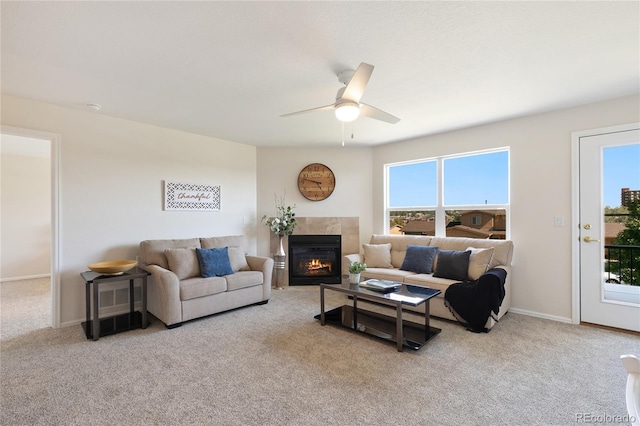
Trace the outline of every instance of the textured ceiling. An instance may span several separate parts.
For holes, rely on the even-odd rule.
[[[1,92],[80,109],[88,102],[104,105],[99,113],[257,146],[339,146],[343,129],[330,110],[284,118],[280,114],[331,104],[340,86],[335,73],[365,61],[376,66],[362,100],[402,119],[395,126],[363,117],[345,126],[348,145],[373,145],[638,93],[640,82],[640,2],[624,2],[152,2],[1,2]]]

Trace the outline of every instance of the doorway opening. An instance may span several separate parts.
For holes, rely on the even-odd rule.
[[[35,325],[42,324],[56,328],[60,326],[59,307],[59,280],[58,169],[59,135],[25,129],[3,126],[1,134],[2,180],[2,211],[0,215],[3,230],[0,247],[2,267],[3,307],[24,305],[26,312],[40,312],[39,315],[28,315]],[[28,304],[34,301],[33,310]],[[42,304],[45,297],[47,308]],[[10,315],[9,309],[5,314]]]

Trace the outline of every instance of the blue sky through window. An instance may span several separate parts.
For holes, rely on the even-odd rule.
[[[435,206],[437,202],[437,186],[436,161],[430,161],[418,163],[397,165],[389,167],[389,207],[395,207],[430,206]]]
[[[632,190],[636,190],[640,189],[640,144],[628,145],[604,148],[603,153],[603,182],[604,206],[617,207],[621,205],[621,188],[629,188]]]
[[[453,206],[458,205],[507,204],[509,200],[508,193],[508,150],[488,153],[443,159],[444,175],[444,199],[445,205]],[[389,167],[389,208],[437,206],[437,164],[435,160],[416,163],[395,165]]]
[[[444,159],[444,205],[508,204],[509,200],[508,193],[508,151],[498,152]]]

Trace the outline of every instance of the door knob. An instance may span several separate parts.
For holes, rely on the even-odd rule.
[[[601,240],[594,239],[589,236],[585,236],[583,239],[583,241],[588,243],[589,242],[598,242]]]
[[[591,229],[591,225],[589,224],[585,224],[584,227],[585,230],[587,230]]]

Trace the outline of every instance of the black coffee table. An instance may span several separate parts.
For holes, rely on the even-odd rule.
[[[349,284],[346,279],[342,284],[320,284],[320,303],[321,313],[315,316],[323,326],[327,323],[344,327],[392,341],[397,343],[397,351],[403,351],[403,345],[415,350],[419,349],[442,330],[429,326],[429,300],[442,292],[442,291],[425,287],[403,284],[397,291],[385,293],[367,289],[357,284]],[[347,294],[353,299],[353,306],[345,305],[325,312],[325,289],[331,290]],[[403,320],[402,315],[403,305],[418,306],[424,304],[425,308],[424,313],[425,324],[421,324]],[[358,308],[357,302],[360,299],[389,306],[396,306],[396,316],[394,317]]]

